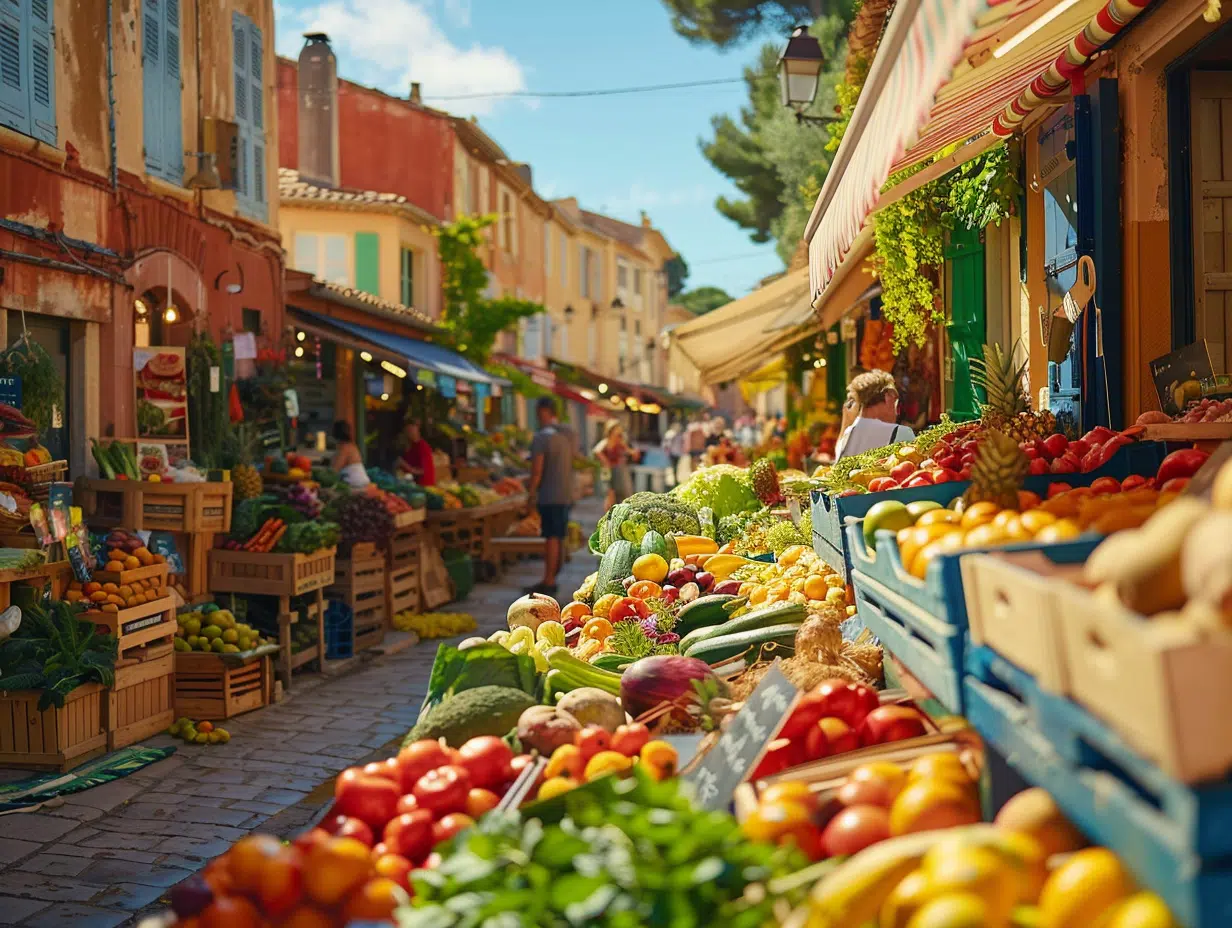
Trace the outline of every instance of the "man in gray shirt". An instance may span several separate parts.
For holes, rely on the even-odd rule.
[[[526,591],[554,595],[557,591],[556,577],[562,562],[563,546],[573,499],[574,479],[573,460],[577,452],[576,434],[570,426],[559,422],[556,401],[550,397],[541,397],[537,404],[536,413],[539,426],[531,445],[531,474],[528,492],[530,501],[538,506],[545,543],[543,581]]]

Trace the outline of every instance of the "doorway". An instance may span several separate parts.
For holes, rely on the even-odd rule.
[[[72,393],[69,387],[70,381],[71,325],[69,321],[57,318],[13,311],[8,311],[7,326],[10,347],[20,339],[23,329],[23,323],[31,338],[45,350],[50,357],[64,386],[65,406],[53,418],[52,427],[40,436],[41,442],[49,451],[54,461],[69,460],[69,428]]]

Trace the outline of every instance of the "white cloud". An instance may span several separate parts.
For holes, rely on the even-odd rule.
[[[474,44],[465,48],[452,42],[435,20],[427,4],[410,0],[330,0],[302,3],[292,8],[287,0],[280,0],[277,8],[280,53],[295,56],[301,46],[300,33],[311,31],[327,32],[339,57],[341,75],[404,96],[413,80],[420,82],[425,99],[480,93],[526,90],[524,71],[520,63],[502,48]],[[442,108],[465,114],[487,114],[501,98],[483,98],[471,100],[436,100]],[[470,0],[445,0],[446,14],[464,25],[469,23]]]

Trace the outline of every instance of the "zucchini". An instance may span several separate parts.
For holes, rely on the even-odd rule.
[[[711,594],[696,599],[680,609],[673,631],[683,637],[695,629],[721,624],[729,619],[729,614],[723,607],[738,597],[730,594]]]
[[[605,652],[590,662],[592,666],[597,667],[603,670],[616,673],[620,673],[635,661],[635,659],[627,655],[610,652]]]
[[[697,642],[713,638],[777,625],[790,624],[801,625],[807,617],[807,612],[803,605],[792,603],[775,603],[770,606],[753,611],[736,618],[731,618],[719,625],[699,628],[689,633],[680,642],[680,653],[686,653]]]
[[[763,646],[772,643],[780,647],[793,647],[799,626],[795,624],[781,624],[773,626],[727,635],[713,637],[694,644],[684,655],[688,657],[701,659],[712,665],[741,654],[753,648],[759,649]]]

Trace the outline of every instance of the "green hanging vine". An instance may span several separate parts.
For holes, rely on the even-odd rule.
[[[1017,178],[1017,163],[1007,146],[1000,145],[944,176],[920,187],[874,214],[874,263],[882,288],[882,314],[893,326],[893,348],[897,353],[911,344],[923,345],[929,325],[945,322],[938,282],[943,264],[946,233],[953,228],[981,229],[1010,217],[1021,191]],[[929,165],[924,164],[892,176],[884,189],[892,189]]]

